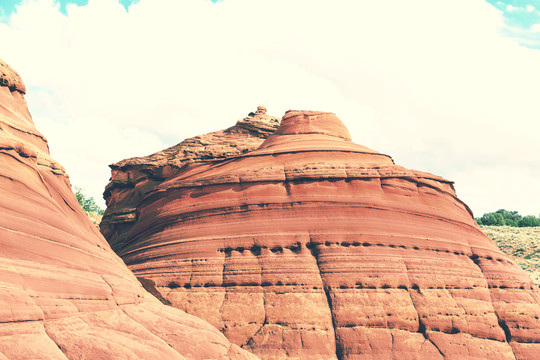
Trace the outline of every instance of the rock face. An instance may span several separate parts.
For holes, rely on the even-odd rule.
[[[227,158],[237,156],[255,149],[278,128],[280,119],[266,114],[266,107],[259,106],[257,111],[238,121],[236,125],[227,129],[187,139],[174,146],[154,154],[144,157],[133,158],[121,161],[110,166],[112,170],[111,181],[105,189],[104,197],[108,206],[101,223],[101,231],[111,244],[113,248],[122,247],[125,241],[125,236],[136,221],[137,207],[147,193],[153,190],[165,180],[177,174],[189,164],[195,162],[210,163],[223,160]]]
[[[0,359],[246,359],[254,357],[229,342],[221,333],[204,321],[173,308],[165,306],[146,292],[83,212],[76,200],[63,167],[50,157],[46,140],[35,128],[24,99],[25,88],[18,74],[0,60]]]
[[[485,236],[476,224],[468,207],[456,197],[452,182],[430,174],[397,166],[390,157],[351,142],[348,131],[334,114],[308,111],[290,111],[285,114],[279,129],[256,150],[221,162],[191,164],[149,192],[136,208],[137,219],[122,242],[113,241],[114,248],[136,275],[142,278],[174,306],[205,319],[220,329],[232,341],[265,359],[533,359],[540,353],[540,296],[529,277]]]

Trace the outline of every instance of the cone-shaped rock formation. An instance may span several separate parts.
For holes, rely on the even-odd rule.
[[[173,308],[164,305],[147,293],[85,215],[74,196],[64,169],[50,157],[46,140],[35,128],[24,99],[25,88],[19,76],[0,59],[0,359],[248,359],[254,357],[228,341],[221,333],[204,321]]]
[[[535,359],[540,352],[539,293],[525,273],[502,253],[478,228],[468,207],[456,197],[452,182],[437,176],[396,166],[390,157],[351,142],[347,129],[334,114],[308,111],[290,111],[285,114],[279,129],[256,150],[218,163],[194,163],[162,183],[141,201],[137,209],[137,220],[115,249],[137,276],[148,280],[174,306],[205,319],[223,331],[230,340],[266,359],[444,359]]]

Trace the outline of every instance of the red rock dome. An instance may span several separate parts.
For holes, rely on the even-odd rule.
[[[468,207],[456,197],[452,182],[434,175],[397,166],[390,157],[351,142],[348,131],[334,114],[308,111],[289,111],[284,116],[281,127],[256,150],[214,163],[193,163],[149,192],[138,205],[133,225],[114,248],[137,276],[151,281],[164,298],[174,306],[205,319],[220,329],[233,342],[265,359],[534,359],[540,352],[540,297],[530,278],[483,234],[476,224]]]
[[[311,111],[302,111],[290,110],[285,115],[278,130],[275,133],[275,135],[293,135],[316,134],[326,135],[334,137],[338,137],[351,142],[351,137],[349,132],[339,118],[332,113]],[[278,137],[274,137],[274,139],[278,139]]]
[[[46,139],[35,129],[23,96],[24,86],[16,73],[0,60],[0,317],[0,359],[242,359],[255,358],[232,344],[219,332],[203,320],[162,304],[143,289],[137,280],[85,215],[76,200],[64,169],[49,156]]]

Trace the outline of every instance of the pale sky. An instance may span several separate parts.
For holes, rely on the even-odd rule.
[[[503,208],[537,216],[540,212],[540,1],[430,0],[328,0],[221,0],[151,0],[129,1],[107,0],[0,0],[0,57],[18,71],[28,87],[27,102],[37,128],[48,138],[52,156],[66,167],[73,185],[81,187],[103,205],[102,193],[111,173],[107,165],[129,157],[146,155],[175,144],[188,137],[229,127],[260,105],[267,106],[269,114],[281,116],[289,109],[327,110],[336,113],[350,130],[354,141],[392,156],[399,165],[440,175],[455,182],[457,194],[477,215]]]

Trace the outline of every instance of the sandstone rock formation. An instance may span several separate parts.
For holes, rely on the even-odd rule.
[[[192,163],[161,183],[137,203],[136,220],[120,242],[112,238],[113,247],[134,273],[172,305],[203,318],[222,330],[229,339],[265,359],[535,359],[540,355],[540,296],[529,277],[485,236],[476,224],[468,207],[456,197],[452,182],[434,175],[397,166],[390,157],[351,142],[348,131],[334,114],[308,111],[290,111],[285,114],[279,129],[256,150],[216,163]]]
[[[151,155],[123,160],[110,166],[112,170],[111,181],[105,189],[104,197],[108,206],[101,223],[101,231],[109,241],[113,248],[121,247],[130,228],[135,223],[137,214],[136,209],[139,204],[147,193],[153,190],[163,181],[177,174],[189,164],[195,162],[214,162],[239,155],[255,149],[278,128],[280,119],[266,114],[266,108],[260,105],[257,110],[227,129],[187,139],[176,145]]]
[[[87,218],[75,199],[63,167],[50,157],[46,140],[35,128],[24,99],[25,88],[18,74],[0,60],[0,359],[232,359],[255,358],[227,340],[221,333],[204,321],[173,308],[165,306],[146,292],[121,260],[115,254],[96,228]]]

